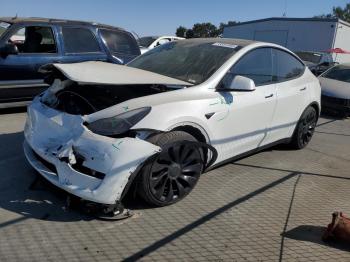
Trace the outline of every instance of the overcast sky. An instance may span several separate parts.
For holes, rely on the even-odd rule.
[[[15,16],[15,15],[28,17],[32,16],[39,17],[61,18],[101,22],[122,27],[130,31],[134,31],[141,36],[150,35],[163,35],[174,34],[176,29],[179,25],[190,27],[197,22],[211,22],[217,25],[221,22],[226,22],[230,20],[245,21],[270,17],[281,17],[285,11],[288,17],[311,17],[315,15],[331,12],[333,6],[345,6],[350,0],[235,0],[122,0],[12,0],[1,0],[0,11],[0,16]]]

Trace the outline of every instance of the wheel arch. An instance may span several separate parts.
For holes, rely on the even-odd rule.
[[[303,112],[310,106],[314,108],[316,110],[317,114],[318,118],[319,117],[321,112],[321,108],[318,102],[317,101],[313,101],[315,102],[310,103],[305,109]]]
[[[206,133],[202,133],[204,132],[199,128],[195,126],[188,124],[184,124],[186,125],[183,125],[175,127],[169,131],[182,131],[187,133],[193,136],[197,141],[205,143],[209,142],[209,138],[208,138]]]

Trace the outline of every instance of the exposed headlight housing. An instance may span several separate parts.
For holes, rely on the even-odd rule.
[[[113,117],[101,119],[95,121],[90,123],[85,124],[89,130],[97,134],[107,136],[111,136],[121,134],[129,130],[133,126],[143,119],[151,110],[151,107],[145,107],[133,110],[118,115]]]

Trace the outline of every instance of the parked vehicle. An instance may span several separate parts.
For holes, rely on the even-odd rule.
[[[0,108],[25,104],[29,101],[36,95],[48,87],[43,81],[43,75],[37,70],[43,65],[53,63],[71,63],[94,60],[122,64],[127,62],[141,54],[136,41],[132,34],[120,28],[95,23],[75,21],[34,18],[0,18]]]
[[[331,54],[323,52],[314,52],[302,51],[298,51],[296,52],[295,52],[304,62],[313,73],[317,76],[321,74],[325,71],[336,64],[334,62]]]
[[[138,39],[139,46],[142,54],[154,48],[163,44],[178,40],[183,40],[184,38],[173,36],[160,36],[162,37],[156,36],[147,36]]]
[[[183,199],[195,186],[201,173],[225,162],[279,143],[288,143],[296,149],[304,148],[311,139],[319,115],[321,90],[318,80],[294,53],[278,45],[241,40],[211,38],[176,41],[160,46],[137,58],[125,66],[115,65],[99,62],[88,62],[76,64],[55,64],[52,70],[57,77],[46,92],[36,97],[28,109],[28,117],[25,129],[24,151],[28,160],[33,167],[55,185],[86,200],[109,205],[120,202],[132,183],[136,183],[136,190],[146,201],[157,206],[165,206]]]
[[[318,77],[321,83],[322,93],[322,108],[329,111],[329,110],[334,111],[346,117],[350,112],[350,64],[341,64],[333,67]]]

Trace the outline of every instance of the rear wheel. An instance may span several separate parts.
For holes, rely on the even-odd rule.
[[[145,165],[141,171],[140,184],[139,182],[138,191],[142,197],[149,203],[156,206],[164,206],[172,204],[182,199],[190,193],[195,186],[203,170],[203,165],[202,154],[199,148],[197,148],[186,146],[186,143],[175,143],[186,141],[196,142],[197,141],[194,137],[187,133],[182,131],[172,131],[172,132],[156,135],[147,140],[163,148],[159,155],[149,160]]]
[[[307,146],[307,145],[310,141],[313,135],[317,122],[318,118],[316,109],[310,105],[303,113],[298,123],[291,142],[291,146],[296,149],[301,149]]]

